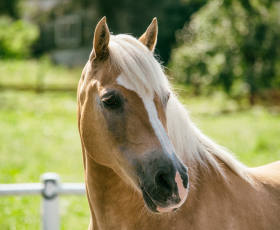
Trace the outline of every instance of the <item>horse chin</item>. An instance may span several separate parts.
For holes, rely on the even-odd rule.
[[[141,189],[144,201],[146,206],[149,211],[153,213],[160,214],[171,212],[177,210],[177,208],[162,208],[155,204],[155,202],[150,198],[148,194],[142,186]]]

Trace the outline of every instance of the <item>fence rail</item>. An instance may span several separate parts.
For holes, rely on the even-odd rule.
[[[72,195],[84,195],[86,192],[84,183],[62,183],[59,175],[55,173],[46,173],[41,175],[41,179],[42,183],[31,183],[9,184],[0,184],[0,196],[30,195],[42,195],[43,199],[42,206],[43,206],[42,219],[42,230],[60,230],[59,203],[59,195],[65,194]]]
[[[34,91],[39,93],[40,92],[50,91],[51,92],[76,92],[77,90],[77,86],[69,86],[63,87],[59,86],[53,87],[54,86],[49,86],[43,85],[45,86],[31,85],[25,85],[19,84],[21,85],[11,84],[1,84],[0,82],[0,89],[3,90],[8,90],[27,91]]]

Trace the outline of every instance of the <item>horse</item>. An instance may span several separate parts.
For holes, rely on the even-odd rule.
[[[104,16],[95,28],[92,51],[82,72],[77,91],[77,119],[82,148],[86,190],[91,216],[88,230],[123,230],[206,229],[211,230],[226,229],[243,230],[280,229],[280,161],[256,168],[248,168],[240,162],[227,150],[217,144],[201,132],[192,122],[187,110],[179,101],[171,86],[162,66],[155,57],[154,52],[158,32],[157,19],[155,18],[142,36],[138,40],[131,35],[121,34],[115,36],[110,33]]]

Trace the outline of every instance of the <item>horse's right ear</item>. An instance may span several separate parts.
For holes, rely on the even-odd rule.
[[[104,60],[107,56],[109,52],[109,51],[108,47],[110,38],[110,34],[106,21],[106,17],[103,17],[99,22],[96,27],[94,37],[93,45],[93,49],[90,56],[90,61],[95,61]]]
[[[155,47],[157,40],[158,27],[157,23],[157,19],[155,17],[152,22],[146,31],[138,40],[146,46],[150,51],[154,52]]]

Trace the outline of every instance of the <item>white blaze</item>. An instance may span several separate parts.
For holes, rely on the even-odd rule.
[[[143,101],[145,107],[148,113],[149,119],[161,144],[163,148],[168,154],[172,155],[173,147],[169,138],[168,137],[166,132],[160,120],[159,119],[158,115],[153,99],[153,95],[148,95],[142,96],[138,94],[138,95]],[[128,89],[133,91],[136,92],[135,88],[132,85],[127,82],[126,83],[124,79],[120,74],[117,79],[118,84],[123,86]]]

